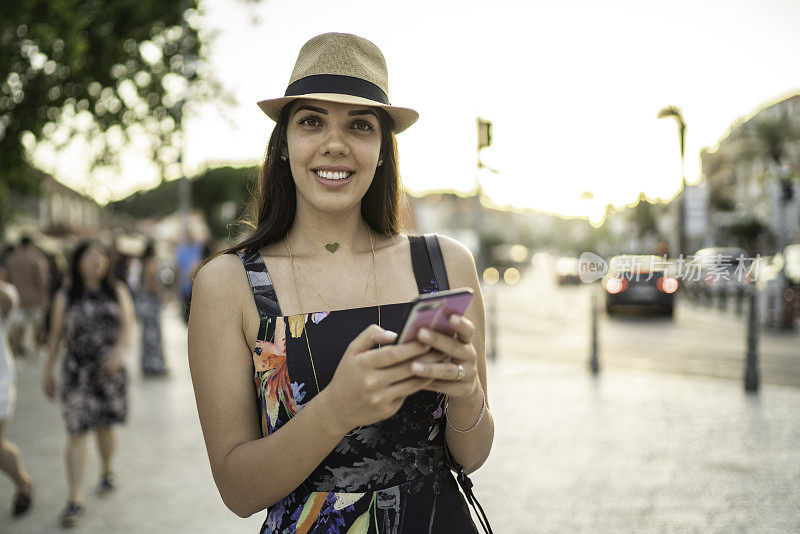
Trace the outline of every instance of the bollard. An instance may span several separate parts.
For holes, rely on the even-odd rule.
[[[746,359],[745,381],[745,390],[749,392],[757,392],[759,388],[758,357],[758,338],[757,289],[752,286],[749,302],[748,327],[748,335]]]
[[[738,287],[736,291],[736,308],[735,308],[737,316],[741,316],[743,312],[743,303],[745,291],[743,287]]]
[[[590,319],[591,327],[590,356],[590,368],[593,375],[597,375],[599,372],[598,349],[597,328],[597,299],[596,294],[592,293],[590,301]]]

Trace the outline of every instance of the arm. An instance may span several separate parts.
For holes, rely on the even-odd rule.
[[[66,309],[66,294],[64,290],[60,290],[56,295],[54,299],[50,326],[50,330],[48,334],[48,352],[47,359],[43,368],[43,379],[42,386],[45,394],[50,400],[54,399],[55,393],[55,382],[53,374],[53,370],[57,356],[63,328]]]
[[[494,422],[489,406],[486,370],[485,347],[485,315],[482,296],[475,265],[471,252],[464,245],[453,239],[439,235],[439,239],[451,288],[470,287],[474,292],[474,296],[465,314],[463,324],[454,325],[459,334],[470,338],[471,347],[465,347],[449,336],[434,333],[434,347],[442,352],[467,351],[470,361],[474,361],[475,372],[468,371],[464,379],[473,382],[457,386],[458,394],[450,395],[447,389],[454,389],[452,379],[453,363],[432,364],[423,376],[445,378],[439,383],[433,384],[448,394],[447,418],[454,427],[464,430],[472,428],[480,416],[484,393],[486,397],[485,412],[477,427],[466,433],[455,432],[447,423],[445,438],[456,461],[463,466],[467,474],[477,470],[487,459],[492,446],[494,434]]]
[[[48,305],[50,298],[50,273],[48,261],[44,255],[40,253],[39,270],[41,297],[41,301],[46,308]]]
[[[235,255],[222,255],[207,263],[198,273],[194,284],[188,334],[188,356],[199,416],[214,480],[226,506],[241,517],[247,517],[274,504],[294,490],[334,448],[349,428],[342,428],[331,408],[333,403],[326,401],[327,388],[305,404],[304,408],[277,431],[265,437],[261,436],[256,394],[254,387],[252,353],[243,334],[243,298],[252,297],[241,263]]]
[[[0,316],[5,317],[17,304],[18,306],[19,298],[18,293],[16,289],[12,284],[5,282],[0,278]]]
[[[120,329],[118,338],[109,355],[112,365],[120,365],[123,361],[125,352],[129,345],[135,321],[135,315],[134,306],[130,292],[127,286],[122,282],[117,281],[114,285],[120,310]]]
[[[413,376],[410,360],[427,352],[427,348],[417,342],[395,345],[389,343],[397,336],[373,324],[364,329],[347,347],[329,384],[278,430],[265,437],[261,437],[258,409],[254,387],[252,354],[243,332],[244,312],[255,307],[244,307],[245,297],[252,305],[252,295],[241,263],[236,256],[223,255],[207,263],[199,272],[195,280],[189,326],[189,361],[199,414],[213,475],[223,500],[232,511],[245,517],[272,505],[296,489],[335,447],[350,429],[384,420],[397,412],[407,396],[430,384],[430,380]]]

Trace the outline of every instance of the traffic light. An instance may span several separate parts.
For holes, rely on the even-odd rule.
[[[492,141],[491,130],[492,122],[477,118],[478,132],[478,150],[490,146]]]

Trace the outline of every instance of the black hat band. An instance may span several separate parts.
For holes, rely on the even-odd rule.
[[[380,87],[364,79],[343,75],[321,74],[308,76],[297,80],[288,86],[284,96],[298,96],[317,93],[329,93],[344,94],[368,99],[386,105],[390,105],[387,95]]]

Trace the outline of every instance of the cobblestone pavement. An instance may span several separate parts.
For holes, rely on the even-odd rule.
[[[495,533],[630,532],[800,532],[800,389],[766,384],[757,396],[746,395],[737,381],[611,367],[593,379],[577,359],[534,359],[512,340],[503,343],[504,357],[488,365],[489,397],[497,428],[491,458],[473,476],[476,494],[490,517]],[[199,425],[185,354],[185,331],[174,307],[166,310],[164,328],[172,377],[143,381],[133,360],[129,360],[131,410],[129,424],[120,427],[117,466],[120,482],[118,492],[102,500],[90,493],[100,471],[94,446],[90,452],[86,479],[87,513],[77,533],[213,533],[258,532],[264,512],[247,519],[238,518],[223,505],[212,480]],[[59,532],[56,517],[64,503],[66,491],[63,457],[66,436],[57,405],[45,401],[39,386],[42,359],[19,361],[19,399],[17,412],[9,427],[9,438],[20,446],[29,470],[37,481],[34,507],[30,515],[16,522],[8,516],[13,486],[6,478],[0,478],[0,533],[38,533]]]

